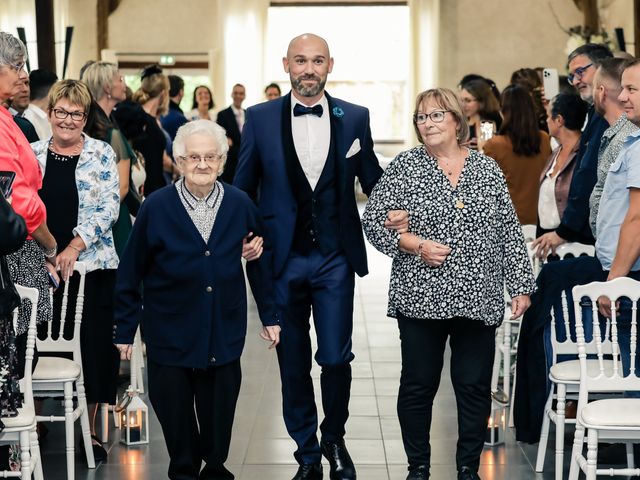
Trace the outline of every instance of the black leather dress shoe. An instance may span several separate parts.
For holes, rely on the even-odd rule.
[[[352,460],[347,450],[343,440],[335,442],[323,441],[321,443],[321,449],[322,453],[329,462],[330,466],[330,480],[356,480],[356,471]]]
[[[430,473],[429,466],[425,465],[421,465],[411,469],[405,480],[425,480],[429,479]]]
[[[322,480],[323,478],[322,466],[319,462],[318,464],[301,464],[296,474],[292,480]]]
[[[463,466],[459,471],[457,476],[458,480],[481,480],[477,473],[473,471],[468,467]]]

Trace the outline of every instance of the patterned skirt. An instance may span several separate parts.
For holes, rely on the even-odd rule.
[[[2,417],[12,417],[17,415],[17,410],[22,404],[22,396],[20,390],[18,381],[20,377],[18,370],[18,361],[16,352],[15,337],[11,315],[4,317],[0,316],[0,409]],[[0,430],[5,427],[0,420]]]
[[[35,240],[29,239],[24,244],[22,248],[16,252],[7,256],[6,257],[11,277],[14,283],[27,287],[36,288],[39,293],[39,298],[37,308],[37,324],[51,321],[52,317],[52,306],[50,292],[50,286],[45,263],[45,258],[43,253]],[[16,335],[21,335],[27,331],[31,310],[30,302],[24,301],[20,307]]]

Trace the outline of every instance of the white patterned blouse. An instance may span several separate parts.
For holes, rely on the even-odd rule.
[[[454,189],[434,158],[429,156],[422,145],[399,154],[391,163],[374,189],[366,206],[362,222],[367,238],[375,248],[393,258],[389,295],[388,315],[395,318],[398,311],[408,317],[422,319],[445,319],[460,317],[481,321],[488,325],[500,325],[504,316],[504,284],[512,297],[533,293],[534,280],[521,228],[509,195],[503,174],[494,160],[473,150],[469,151],[457,185]],[[399,233],[384,227],[387,211],[401,208],[409,212],[410,232],[424,239],[433,240],[451,247],[452,251],[440,267],[430,267],[417,256],[401,252],[398,247]]]
[[[105,142],[91,138],[83,133],[84,144],[76,169],[76,182],[78,193],[78,216],[77,225],[73,231],[74,235],[78,235],[86,245],[86,249],[81,252],[77,260],[86,263],[88,272],[100,269],[116,269],[118,265],[118,259],[113,240],[112,227],[118,218],[120,205],[119,186],[119,178],[117,170],[115,153],[111,146]],[[41,166],[43,177],[46,169],[47,154],[50,138],[30,144]]]

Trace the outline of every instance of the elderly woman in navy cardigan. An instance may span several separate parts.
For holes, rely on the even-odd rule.
[[[224,130],[210,120],[198,120],[186,124],[178,130],[173,149],[184,177],[173,185],[166,186],[153,194],[143,203],[121,260],[116,287],[116,329],[115,342],[123,359],[129,359],[136,328],[142,321],[147,348],[149,397],[162,427],[170,459],[168,475],[170,479],[234,479],[233,475],[223,465],[228,455],[233,419],[241,381],[240,358],[246,336],[247,310],[244,275],[241,260],[244,245],[249,281],[260,308],[259,314],[264,326],[261,334],[274,348],[279,341],[280,327],[270,291],[269,252],[268,245],[260,260],[253,260],[262,253],[261,238],[257,237],[247,246],[247,235],[261,231],[257,210],[244,192],[217,180],[223,168],[228,146]]]

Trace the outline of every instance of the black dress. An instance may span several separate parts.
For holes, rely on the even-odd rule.
[[[163,158],[167,143],[165,135],[154,117],[145,113],[145,117],[146,123],[143,135],[133,140],[133,148],[141,152],[145,160],[146,178],[144,185],[144,195],[148,196],[153,192],[165,186],[167,183],[164,177],[163,164]]]
[[[85,280],[84,303],[81,328],[81,351],[87,403],[114,403],[116,396],[119,355],[112,342],[113,318],[113,293],[115,286],[115,270],[94,270],[86,274]],[[47,164],[42,188],[39,193],[47,209],[47,224],[61,251],[69,244],[74,237],[73,229],[77,226],[79,203],[75,174],[79,156],[63,156],[49,151],[47,155]],[[79,276],[75,275],[70,278],[67,309],[63,334],[65,338],[73,338],[75,303],[79,285]],[[52,337],[56,339],[60,332],[60,321],[64,283],[53,294],[53,322],[51,326]],[[46,323],[38,328],[38,334],[40,338],[46,337]]]

